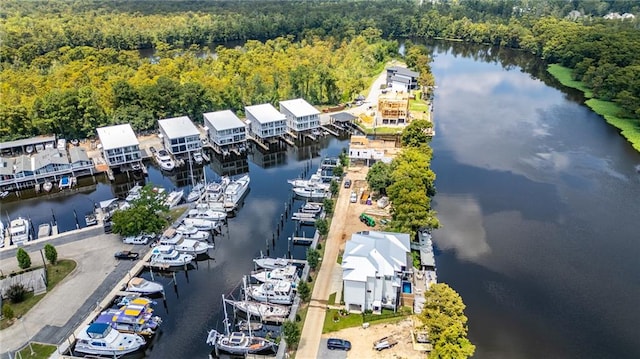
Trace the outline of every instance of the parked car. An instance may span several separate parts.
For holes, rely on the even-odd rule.
[[[335,338],[329,338],[327,342],[327,348],[330,350],[336,350],[334,349],[350,351],[351,347],[351,343],[347,340]]]
[[[347,179],[349,178],[345,179],[344,184],[344,188],[350,188],[352,183],[351,179]]]
[[[350,197],[350,202],[352,203],[356,203],[357,201],[357,195],[355,191],[352,191]]]
[[[135,260],[139,258],[139,253],[126,250],[124,251],[120,251],[115,253],[115,255],[114,255],[116,259],[131,260]]]
[[[370,227],[374,227],[375,225],[375,220],[371,217],[367,215],[364,213],[362,213],[359,217],[360,221],[364,223],[368,226]]]

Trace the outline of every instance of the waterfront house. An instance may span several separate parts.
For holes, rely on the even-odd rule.
[[[181,157],[190,153],[201,151],[202,146],[202,142],[200,138],[200,132],[188,116],[184,116],[174,118],[164,119],[158,121],[160,131],[160,135],[165,149],[175,156]]]
[[[83,148],[74,146],[69,148],[69,155],[71,167],[73,171],[90,170],[92,173],[93,167],[93,163],[86,152]]]
[[[320,128],[320,117],[319,119],[320,112],[314,107],[303,99],[299,98],[297,99],[281,101],[279,102],[280,112],[285,115],[287,121],[287,125],[290,130],[297,133],[301,132],[310,131]]]
[[[39,148],[53,147],[56,141],[55,136],[40,136],[29,138],[11,141],[3,142],[0,143],[0,151],[3,156],[10,156],[14,154],[17,154],[34,152],[34,149]]]
[[[350,162],[355,164],[360,163],[369,166],[378,161],[382,161],[389,164],[393,158],[399,153],[400,149],[397,142],[395,141],[379,139],[370,139],[365,136],[360,136],[352,135],[350,139],[349,150],[348,150]]]
[[[255,136],[262,140],[264,140],[280,136],[287,133],[286,117],[270,104],[266,104],[254,105],[245,107],[245,112],[251,133]]]
[[[11,182],[14,178],[14,166],[15,160],[12,158],[6,158],[0,157],[0,183],[5,184]]]
[[[246,124],[241,120],[230,110],[224,110],[222,111],[203,113],[205,128],[210,144],[224,153],[232,149],[244,150],[246,143]]]
[[[391,67],[387,68],[386,80],[387,86],[391,88],[394,91],[400,91],[407,92],[418,88],[418,81],[419,73],[408,69],[404,67],[396,66]]]
[[[372,231],[355,232],[346,243],[341,266],[343,270],[342,276],[345,308],[351,312],[361,312],[369,310],[379,314],[383,308],[396,310],[399,304],[401,288],[404,280],[412,271],[412,260],[410,250],[410,234]]]
[[[378,104],[376,116],[376,123],[379,125],[406,125],[409,121],[409,116],[410,112],[409,107],[409,95],[407,92],[397,91],[391,91],[380,95],[378,98]]]
[[[106,162],[109,167],[118,167],[129,164],[137,163],[141,162],[141,153],[138,139],[129,124],[117,125],[97,128],[97,133],[100,139],[103,155]]]
[[[61,151],[57,149],[46,149],[31,156],[32,160],[31,169],[36,175],[40,177],[44,175],[64,172],[68,172],[71,168],[69,160],[65,151]]]

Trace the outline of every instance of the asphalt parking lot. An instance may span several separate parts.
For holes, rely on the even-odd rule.
[[[346,359],[347,355],[347,351],[339,350],[329,350],[327,347],[327,338],[322,338],[320,344],[320,346],[318,350],[318,358],[329,359]]]

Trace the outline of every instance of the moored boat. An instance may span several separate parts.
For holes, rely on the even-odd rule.
[[[190,263],[193,261],[194,257],[190,254],[181,253],[169,245],[160,245],[153,248],[152,253],[150,260],[150,263],[158,265],[175,266],[182,266]]]
[[[251,277],[260,282],[275,281],[285,281],[289,282],[293,284],[297,283],[300,279],[297,273],[297,267],[293,265],[286,266],[286,267],[254,272],[251,275]]]
[[[202,183],[197,183],[191,190],[185,199],[187,203],[188,202],[194,202],[196,201],[202,196],[206,189],[205,185]]]
[[[220,224],[216,221],[209,220],[198,218],[185,218],[182,223],[186,225],[187,226],[191,226],[196,228],[200,230],[214,230],[220,227]]]
[[[192,255],[204,254],[214,246],[206,243],[191,239],[185,239],[182,234],[173,229],[168,229],[165,233],[172,231],[172,234],[168,235],[164,235],[160,238],[159,243],[162,246],[167,246],[171,247],[180,253],[184,253]]]
[[[318,199],[329,198],[331,196],[330,192],[322,188],[307,188],[297,187],[293,188],[293,192],[298,196],[304,198]]]
[[[150,281],[140,277],[136,277],[131,279],[128,283],[126,290],[130,292],[134,292],[142,294],[149,295],[161,293],[164,293],[164,288],[162,284],[156,282]]]
[[[51,225],[48,223],[43,223],[39,225],[38,230],[38,239],[44,238],[50,236],[51,234]]]
[[[280,323],[286,320],[290,312],[289,307],[275,304],[253,301],[237,301],[225,299],[226,303],[231,305],[238,310],[248,315],[258,318],[263,322]]]
[[[111,325],[111,327],[123,333],[133,333],[141,335],[150,336],[154,334],[162,322],[162,319],[158,316],[153,315],[153,310],[151,307],[152,301],[146,298],[136,298],[129,301],[118,309],[112,308],[102,312],[93,323],[105,323]]]
[[[315,203],[306,202],[301,208],[300,211],[304,213],[312,213],[316,214],[321,212],[322,210],[322,205]]]
[[[136,200],[140,198],[141,196],[141,190],[144,188],[140,185],[135,185],[135,186],[131,188],[128,192],[127,197],[124,199],[128,202],[131,202]]]
[[[179,190],[181,191],[173,191],[167,195],[167,197],[165,200],[164,204],[170,209],[171,209],[178,205],[181,201],[184,195],[184,190]]]
[[[248,190],[250,182],[250,178],[248,174],[246,174],[241,177],[235,180],[231,181],[224,191],[224,203],[225,207],[228,211],[237,208],[238,204],[246,194]]]
[[[202,241],[206,241],[210,239],[210,232],[202,231],[192,226],[181,225],[175,229],[177,233],[180,233],[184,238],[197,240]]]
[[[247,288],[248,295],[255,300],[261,302],[267,302],[277,304],[290,305],[293,303],[294,291],[292,284],[285,281],[269,281],[256,286],[251,286]]]
[[[144,339],[136,334],[129,334],[121,333],[114,329],[109,324],[103,323],[93,323],[84,328],[78,335],[74,351],[85,354],[96,355],[106,355],[114,357],[134,352],[143,347],[146,343]]]
[[[156,150],[152,147],[150,147],[150,151],[151,151],[156,161],[162,170],[168,171],[172,171],[176,166],[175,162],[172,158],[168,151],[164,149]]]
[[[30,221],[22,217],[18,217],[18,218],[10,221],[9,226],[9,233],[12,244],[16,245],[20,245],[27,241],[31,240]]]
[[[197,209],[193,209],[188,211],[188,218],[199,218],[203,219],[216,221],[220,221],[224,220],[227,216],[226,212],[216,211],[209,209],[203,210]]]
[[[281,268],[287,267],[291,263],[285,258],[272,258],[265,257],[261,258],[257,258],[253,260],[255,264],[259,267],[266,269],[270,269]]]

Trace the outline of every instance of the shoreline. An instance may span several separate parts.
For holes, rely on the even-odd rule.
[[[624,118],[618,117],[617,113],[621,110],[616,103],[595,98],[591,90],[586,87],[583,82],[574,80],[571,77],[572,69],[556,64],[552,64],[547,67],[547,72],[561,84],[564,86],[578,90],[583,92],[585,99],[584,104],[597,114],[604,118],[606,122],[619,130],[620,135],[626,139],[636,151],[640,152],[640,128],[634,125],[634,120],[629,118]]]

